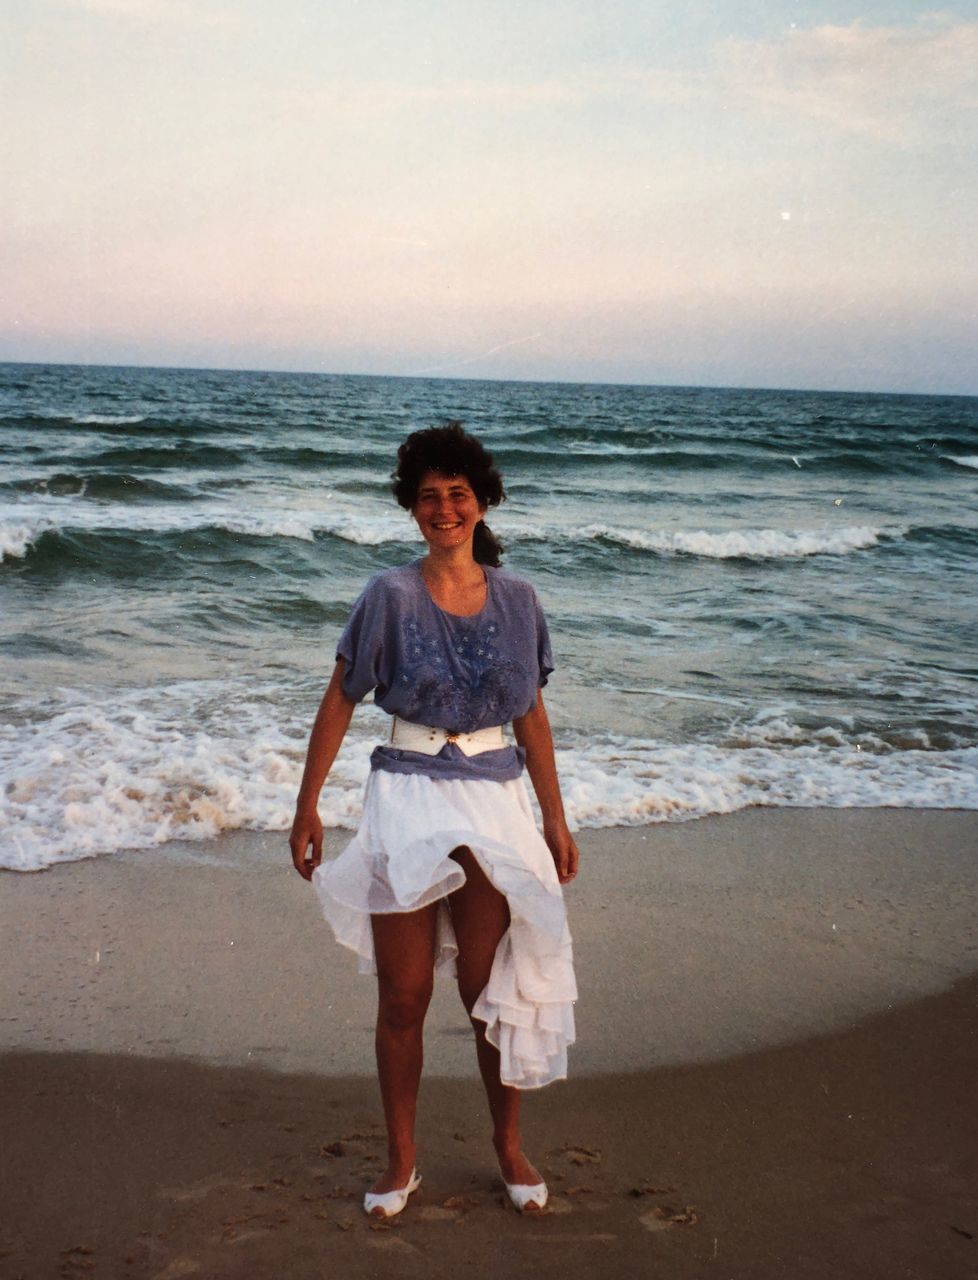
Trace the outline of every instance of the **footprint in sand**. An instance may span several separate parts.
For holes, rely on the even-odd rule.
[[[689,1226],[694,1225],[700,1220],[694,1206],[687,1206],[682,1210],[660,1205],[640,1216],[638,1220],[648,1231],[655,1232],[662,1231],[674,1226],[684,1225]]]
[[[600,1150],[580,1145],[566,1144],[559,1149],[569,1161],[578,1166],[602,1163],[603,1155]]]

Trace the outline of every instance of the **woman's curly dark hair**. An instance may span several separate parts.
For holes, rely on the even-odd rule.
[[[493,508],[505,499],[502,477],[493,464],[492,456],[476,438],[464,431],[460,421],[452,421],[443,426],[429,428],[412,433],[399,447],[396,467],[392,475],[392,489],[397,502],[407,510],[412,510],[415,505],[422,476],[428,471],[435,471],[448,476],[464,475],[480,504]],[[477,562],[498,567],[503,547],[481,519],[476,526],[473,541],[473,555]]]

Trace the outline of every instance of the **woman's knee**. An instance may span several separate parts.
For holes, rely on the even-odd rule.
[[[390,1030],[403,1031],[415,1029],[423,1025],[433,990],[433,981],[427,981],[408,985],[398,981],[379,983],[378,1021]]]

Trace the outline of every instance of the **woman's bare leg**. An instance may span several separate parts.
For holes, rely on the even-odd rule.
[[[375,1042],[379,1080],[388,1135],[388,1166],[371,1188],[380,1194],[406,1186],[416,1162],[415,1123],[418,1092],[423,1062],[423,1024],[432,993],[437,903],[414,912],[371,916],[378,975],[378,1007]]]
[[[509,910],[505,897],[491,884],[470,849],[462,847],[452,851],[451,857],[464,868],[466,883],[448,898],[459,951],[457,963],[459,991],[465,1008],[470,1015],[476,1000],[487,984],[498,944],[509,927]],[[493,1142],[505,1182],[520,1185],[536,1185],[543,1178],[523,1153],[520,1126],[520,1092],[500,1082],[500,1053],[486,1038],[486,1024],[479,1019],[471,1018],[476,1040],[478,1060],[493,1123]]]

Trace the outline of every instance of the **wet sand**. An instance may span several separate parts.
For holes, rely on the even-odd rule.
[[[505,1274],[518,1265],[540,1276],[628,1275],[684,1277],[962,1277],[978,1274],[978,1141],[977,816],[968,812],[758,811],[678,826],[584,833],[586,871],[569,896],[581,983],[578,1045],[571,1052],[572,1079],[526,1098],[526,1143],[552,1183],[553,1212],[532,1221],[503,1210],[468,1033],[447,983],[432,1014],[420,1128],[424,1185],[396,1224],[374,1230],[359,1203],[384,1154],[370,1054],[371,984],[332,943],[305,885],[283,866],[279,837],[254,836],[78,864],[33,876],[0,876],[0,1017],[0,1276],[211,1277]]]

